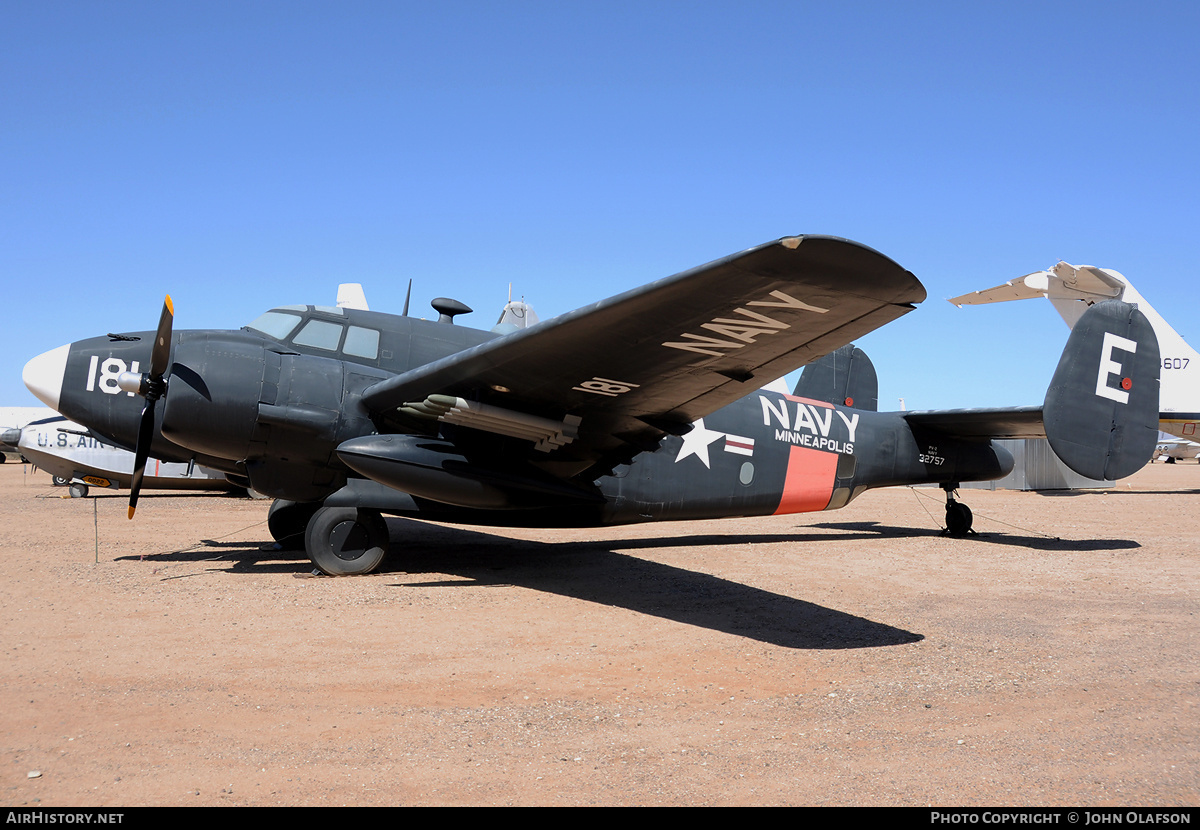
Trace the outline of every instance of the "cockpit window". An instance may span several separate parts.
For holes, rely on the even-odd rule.
[[[301,317],[273,310],[265,313],[248,325],[248,327],[279,340],[285,339],[296,327],[301,322]]]
[[[299,333],[291,340],[295,345],[304,346],[332,351],[336,351],[340,342],[343,326],[333,322],[315,319],[309,321]]]
[[[375,330],[351,325],[348,330],[343,348],[344,354],[373,360],[378,358],[380,333]]]
[[[309,319],[290,341],[295,345],[337,352],[346,324],[321,319]],[[285,342],[305,318],[290,311],[294,308],[298,312],[309,312],[309,306],[285,306],[275,308],[262,315],[246,327]],[[378,330],[349,325],[342,348],[345,355],[374,361],[378,359],[381,335]],[[337,313],[344,314],[343,309],[336,309]]]

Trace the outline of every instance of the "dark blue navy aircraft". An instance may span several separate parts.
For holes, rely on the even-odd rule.
[[[876,251],[842,238],[799,236],[783,238],[511,333],[478,331],[452,323],[465,305],[438,299],[439,322],[353,309],[295,305],[274,309],[239,331],[172,331],[173,310],[168,297],[157,331],[106,335],[60,347],[28,362],[24,382],[36,396],[104,441],[136,451],[129,512],[132,519],[147,456],[202,464],[225,472],[230,481],[276,498],[268,525],[277,541],[302,542],[315,567],[330,575],[364,574],[378,567],[389,546],[385,514],[480,525],[579,526],[804,512],[839,508],[870,487],[934,482],[947,491],[947,530],[955,536],[971,532],[971,512],[953,496],[960,482],[998,479],[1012,470],[1013,458],[992,439],[1045,436],[1066,464],[1085,477],[1115,479],[1129,475],[1148,461],[1157,439],[1159,354],[1154,332],[1135,306],[1115,301],[1097,304],[1075,325],[1042,407],[878,413],[873,369],[851,341],[909,312],[927,295],[916,277]],[[794,394],[766,391],[765,382],[808,366]]]

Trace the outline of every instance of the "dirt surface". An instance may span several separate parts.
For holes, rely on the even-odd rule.
[[[902,488],[869,492],[840,512],[573,531],[463,529],[388,519],[394,542],[382,573],[354,579],[309,578],[308,560],[263,550],[267,503],[219,495],[144,494],[134,523],[125,520],[125,495],[105,491],[95,499],[62,499],[47,476],[10,463],[0,467],[0,605],[4,634],[2,735],[5,803],[11,806],[584,804],[1185,806],[1200,804],[1200,618],[1200,464],[1152,465],[1110,492],[1064,495],[964,490],[981,535],[964,541],[942,538],[941,491]]]

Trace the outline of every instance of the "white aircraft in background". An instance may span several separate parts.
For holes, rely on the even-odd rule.
[[[68,485],[71,497],[85,497],[91,487],[128,488],[132,477],[134,454],[118,447],[102,443],[90,435],[87,429],[48,409],[50,416],[25,425],[19,431],[16,449],[24,458],[51,475],[56,485]],[[239,488],[228,480],[225,474],[193,463],[169,463],[150,458],[147,463],[144,487],[159,489],[234,490]]]
[[[1123,275],[1113,270],[1060,262],[1048,271],[1038,271],[996,287],[952,298],[948,301],[959,307],[1041,297],[1047,297],[1071,329],[1090,305],[1109,299],[1117,299],[1134,304],[1147,316],[1158,338],[1162,363],[1160,375],[1160,431],[1185,439],[1197,439],[1200,423],[1200,354],[1188,344],[1140,294]]]
[[[1160,434],[1160,438],[1151,460],[1157,460],[1165,457],[1165,463],[1171,464],[1179,459],[1200,458],[1200,443],[1195,442]]]

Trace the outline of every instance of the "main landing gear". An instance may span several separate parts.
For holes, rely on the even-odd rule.
[[[281,547],[295,550],[302,545],[316,568],[330,576],[359,575],[373,572],[385,557],[389,543],[389,533],[382,515],[377,511],[365,508],[327,507],[314,503],[304,503],[276,500],[268,513],[268,528]]]
[[[952,537],[962,537],[975,533],[972,529],[973,516],[969,507],[963,503],[955,500],[954,495],[957,490],[957,483],[944,485],[943,488],[946,492],[946,526],[945,533]]]

